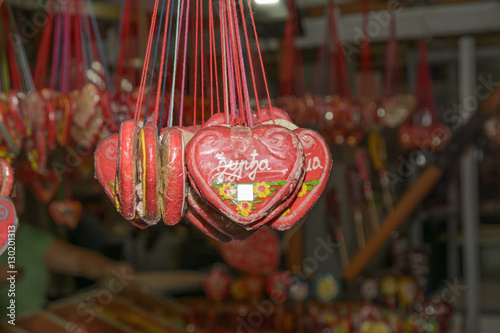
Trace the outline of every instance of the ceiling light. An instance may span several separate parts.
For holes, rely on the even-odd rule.
[[[275,4],[279,2],[281,0],[255,0],[255,3],[258,5],[266,5]]]

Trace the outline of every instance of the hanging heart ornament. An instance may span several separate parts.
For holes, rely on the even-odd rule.
[[[75,229],[81,217],[82,213],[82,205],[79,201],[71,200],[60,200],[54,201],[49,205],[49,212],[55,223],[59,225],[65,226],[71,229]]]
[[[272,211],[291,195],[302,180],[304,175],[304,155],[302,145],[296,135],[291,131],[283,127],[268,125],[263,125],[251,129],[246,127],[212,126],[199,131],[193,138],[187,148],[186,160],[191,184],[211,206],[230,219],[242,225],[252,224],[260,220],[276,216],[283,211]]]
[[[2,197],[0,200],[0,255],[7,250],[8,246],[15,246],[15,233],[17,230],[18,225],[18,221],[16,211],[14,206],[12,202],[9,198]]]

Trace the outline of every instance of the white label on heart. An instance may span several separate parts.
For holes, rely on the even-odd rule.
[[[249,184],[238,184],[237,187],[237,200],[240,201],[253,201],[254,197],[253,189],[253,185]]]

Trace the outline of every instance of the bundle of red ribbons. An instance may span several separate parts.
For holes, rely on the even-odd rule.
[[[329,148],[324,139],[315,131],[298,128],[284,111],[271,106],[250,0],[246,4],[242,1],[220,0],[215,4],[210,0],[208,6],[208,37],[204,30],[204,9],[202,0],[157,0],[154,9],[134,119],[122,122],[118,133],[102,139],[95,152],[96,175],[107,194],[123,217],[142,229],[163,220],[166,225],[175,225],[184,216],[204,233],[220,241],[244,239],[264,225],[280,230],[289,229],[300,221],[319,198],[327,183],[332,164]],[[191,65],[194,109],[200,105],[199,100],[210,99],[210,119],[205,122],[205,103],[201,103],[202,125],[198,125],[196,108],[192,113],[194,126],[183,127],[187,53],[196,55]],[[256,72],[261,72],[267,93],[268,106],[260,107],[257,92]],[[218,13],[220,43],[216,43],[214,11]],[[167,76],[173,80],[169,84],[170,96],[165,96]],[[257,49],[258,60],[251,56],[253,40]],[[188,26],[194,26],[188,50]],[[178,106],[174,101],[175,90],[180,91]],[[161,128],[163,112],[167,120],[167,127]],[[209,66],[202,55],[209,49]],[[174,49],[172,60],[168,59],[170,46]]]

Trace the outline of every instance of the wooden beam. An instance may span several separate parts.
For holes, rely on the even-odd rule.
[[[337,7],[341,14],[350,14],[359,13],[363,12],[363,6],[361,1],[359,2],[351,2],[338,4]],[[303,17],[320,17],[325,16],[326,6],[311,6],[309,7],[303,7],[299,9]],[[389,6],[389,1],[371,1],[368,5],[369,11],[377,11],[386,10]],[[432,5],[445,5],[450,4],[469,3],[476,2],[472,0],[436,0]],[[406,1],[401,1],[398,3],[394,2],[394,6],[398,5],[396,6],[403,8],[416,7],[414,2]],[[426,6],[423,0],[419,5],[420,6]]]
[[[436,166],[432,165],[423,171],[415,183],[403,196],[394,208],[393,212],[385,219],[381,225],[379,230],[370,237],[366,243],[365,247],[360,250],[352,259],[349,265],[342,273],[343,278],[352,281],[358,276],[373,257],[390,238],[391,234],[395,231],[406,218],[426,196],[442,176],[442,170]]]

